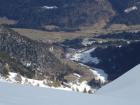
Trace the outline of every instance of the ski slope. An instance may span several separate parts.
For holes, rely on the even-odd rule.
[[[140,98],[139,100],[140,94],[140,69],[140,65],[137,65],[137,66],[116,80],[109,84],[105,86],[94,94],[91,95],[87,94],[71,92],[62,91],[58,90],[48,89],[44,88],[34,87],[23,86],[15,84],[16,85],[6,83],[6,82],[1,81],[0,84],[0,105],[140,105]]]

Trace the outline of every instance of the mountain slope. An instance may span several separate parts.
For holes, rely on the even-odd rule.
[[[49,79],[47,80],[56,82],[56,84],[60,85],[60,81],[62,81],[63,80],[65,75],[69,75],[68,74],[73,72],[73,68],[72,70],[68,65],[61,62],[50,50],[51,47],[53,47],[53,45],[47,44],[40,42],[34,41],[22,36],[16,32],[10,29],[8,29],[4,27],[0,27],[0,69],[0,73],[3,75],[7,70],[7,74],[8,76],[8,72],[14,72],[31,79],[35,79],[40,80]]]
[[[139,99],[140,92],[139,90],[140,86],[139,79],[140,70],[139,72],[140,66],[140,65],[138,65],[121,77],[108,85],[107,85],[95,94],[92,95],[75,93],[71,92],[67,92],[55,90],[32,87],[29,87],[17,85],[13,85],[1,82],[0,83],[0,88],[1,92],[0,97],[0,104],[9,105],[26,105],[30,104],[37,105],[48,105],[52,104],[63,105],[92,105],[94,102],[94,104],[103,105],[103,104],[108,105],[130,105],[135,104],[133,105],[138,105],[140,104]]]
[[[15,62],[17,62],[22,65],[26,68],[29,70],[27,71],[32,71],[33,73],[33,77],[35,76],[35,72],[40,72],[44,73],[41,75],[43,76],[43,74],[49,74],[52,72],[52,75],[55,75],[60,72],[63,74],[63,73],[67,71],[64,70],[64,65],[51,53],[49,49],[51,46],[48,44],[44,44],[40,42],[34,41],[31,40],[25,37],[23,37],[14,31],[10,29],[7,29],[3,27],[1,28],[0,37],[0,52],[1,52],[10,57],[10,58],[15,60]],[[7,58],[7,62],[9,62],[8,60]],[[70,70],[69,68],[68,72]],[[23,75],[25,75],[24,73]]]
[[[139,94],[140,94],[139,87],[140,87],[139,78],[140,70],[139,72],[140,68],[140,65],[138,65],[136,66],[120,77],[109,84],[105,86],[96,93],[99,94],[103,94],[110,95],[115,97],[119,97],[120,99],[123,98],[127,100],[127,99],[131,99],[134,103],[134,100],[138,100]]]
[[[140,23],[140,22],[138,18],[140,18],[140,5],[139,0],[87,0],[70,0],[72,1],[66,0],[23,0],[25,1],[19,0],[3,0],[5,1],[0,1],[0,16],[1,18],[6,17],[7,21],[11,20],[14,21],[14,27],[34,28],[43,29],[50,31],[61,31],[59,30],[68,31],[76,31],[80,29],[83,29],[83,27],[91,26],[91,27],[95,26],[98,28],[102,28],[107,25],[118,24],[135,25],[139,25]]]
[[[95,73],[91,71],[92,69],[90,68],[65,59],[65,52],[63,48],[54,43],[49,42],[45,43],[38,41],[32,40],[19,34],[11,29],[1,26],[0,29],[0,76],[4,77],[4,79],[8,80],[13,83],[29,84],[34,84],[33,82],[29,83],[28,82],[28,80],[31,81],[43,82],[43,85],[47,85],[51,87],[66,87],[74,91],[83,92],[85,88],[86,89],[89,89],[85,91],[88,92],[94,91],[99,88],[107,82],[107,78],[106,80],[100,78],[99,73]],[[95,82],[95,85],[91,86],[87,83],[91,81],[92,81],[93,85]]]
[[[97,68],[101,69],[108,75],[108,79],[112,81],[113,80],[117,78],[132,68],[136,65],[140,63],[140,55],[139,57],[140,49],[140,32],[123,32],[119,33],[99,35],[91,37],[79,38],[72,40],[66,40],[62,43],[63,45],[67,49],[68,59],[69,59],[76,62],[81,63],[94,68],[97,69]]]
[[[78,29],[79,26],[84,26],[93,25],[102,21],[103,21],[103,24],[109,20],[114,14],[114,12],[108,0],[70,0],[72,1],[66,0],[23,0],[25,1],[19,0],[7,0],[3,1],[0,1],[0,16],[3,17],[7,17],[8,19],[12,19],[17,21],[17,25],[15,26],[30,28],[39,28],[50,29],[59,30],[59,28],[63,29],[64,30],[69,31],[73,30]]]
[[[132,25],[136,25],[140,24],[140,22],[138,18],[140,18],[140,5],[139,0],[109,0],[112,5],[113,9],[116,11],[116,15],[112,20],[113,23],[122,24]]]

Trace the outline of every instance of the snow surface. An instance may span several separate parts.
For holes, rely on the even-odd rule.
[[[140,77],[140,65],[138,65],[130,71],[116,80],[109,84],[105,86],[94,94],[88,95],[90,94],[86,94],[71,92],[62,91],[49,89],[35,87],[31,87],[18,85],[14,85],[2,82],[0,82],[0,105],[95,105],[93,104],[98,105],[140,105],[139,96],[140,98],[140,81],[139,83]]]
[[[101,63],[100,62],[100,61],[97,57],[93,57],[91,56],[91,52],[92,52],[97,48],[93,48],[85,51],[80,51],[76,53],[74,55],[73,54],[71,58],[70,55],[66,57],[70,57],[70,60],[80,62],[80,65],[85,66],[88,68],[89,68],[90,72],[91,70],[94,76],[95,75],[97,80],[101,80],[101,81],[104,85],[105,81],[106,83],[108,79],[108,75],[104,72],[104,70],[97,68],[91,68],[85,65],[85,63],[90,63],[91,62],[95,64]]]
[[[98,90],[98,94],[106,94],[107,96],[111,96],[118,99],[118,102],[124,101],[124,105],[140,105],[140,99],[139,101],[140,93],[140,75],[139,77],[140,73],[140,65],[137,66],[119,78],[106,86],[99,91]],[[119,102],[118,105],[120,105]]]
[[[104,70],[97,68],[93,68],[95,69],[90,69],[96,77],[97,80],[101,79],[100,80],[102,83],[103,84],[108,81],[108,76],[104,71]]]
[[[37,80],[26,78],[22,76],[19,77],[21,77],[21,81],[18,81],[15,79],[17,75],[17,73],[10,72],[8,78],[6,80],[11,83],[17,83],[21,82],[21,84],[35,86],[43,87],[50,88],[48,86],[44,84],[45,80],[44,80],[40,81],[42,80]]]
[[[138,9],[138,7],[136,6],[132,6],[132,7],[125,9],[124,12],[127,13],[131,12]]]
[[[91,68],[88,66],[81,63],[80,64],[81,66],[85,66],[85,67],[89,68],[89,69],[93,74],[93,75],[97,77],[94,79],[99,80],[103,83],[101,84],[103,84],[107,82],[108,80],[108,76],[104,71],[104,70],[97,68]]]
[[[74,61],[77,61],[82,63],[86,63],[91,62],[97,64],[100,62],[98,58],[96,57],[93,58],[91,55],[91,51],[92,52],[97,48],[93,48],[86,51],[80,52],[75,53],[70,59]]]
[[[75,83],[77,84],[69,83],[70,84],[73,91],[82,92],[84,92],[85,89],[87,92],[91,90],[93,93],[97,90],[95,89],[90,89],[92,88],[88,85],[87,81],[83,81],[82,83],[77,83],[79,82]]]
[[[81,76],[79,74],[75,73],[73,73],[73,75],[79,77],[80,79]]]
[[[87,46],[91,45],[96,41],[90,41],[89,38],[86,38],[82,41],[82,45]]]
[[[59,8],[56,6],[44,6],[41,8],[49,10],[55,9]]]
[[[71,83],[64,83],[70,87],[67,87],[63,86],[63,85],[59,87],[55,87],[51,86],[51,87],[47,85],[47,83],[51,83],[53,81],[48,80],[50,81],[44,80],[38,80],[26,78],[20,75],[21,79],[22,80],[18,81],[16,80],[17,74],[18,73],[10,72],[9,71],[9,75],[7,79],[4,79],[6,78],[0,76],[0,81],[5,81],[6,83],[6,81],[13,84],[13,83],[16,84],[18,83],[19,84],[30,86],[36,86],[46,88],[58,89],[59,90],[69,91],[84,92],[85,88],[87,92],[90,91],[95,92],[96,90],[91,88],[88,84],[87,81],[83,81],[82,83],[79,83],[79,79],[74,82],[75,83],[69,82]],[[81,77],[79,74],[75,73],[73,74],[79,78]]]

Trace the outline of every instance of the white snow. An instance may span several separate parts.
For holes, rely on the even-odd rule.
[[[59,8],[56,6],[44,6],[41,8],[49,10],[55,9]]]
[[[120,48],[123,47],[121,46],[123,45],[120,45],[116,47]]]
[[[137,6],[133,6],[124,10],[125,13],[129,13],[133,11],[138,9],[138,7]]]
[[[106,86],[105,86],[96,93],[101,94],[103,91],[106,94],[108,94],[122,98],[123,97],[127,98],[129,97],[131,101],[136,98],[137,99],[139,98],[140,92],[139,87],[140,89],[140,81],[139,83],[140,77],[140,64],[138,65],[132,69],[130,70],[126,73],[117,79],[110,83]],[[136,105],[138,104],[133,104]]]
[[[105,86],[94,94],[88,95],[90,94],[85,94],[73,92],[69,92],[57,90],[48,89],[35,87],[23,86],[15,84],[15,85],[2,82],[0,82],[0,105],[94,105],[92,104],[99,105],[140,105],[139,96],[140,98],[140,81],[139,83],[140,77],[140,65],[138,65],[127,73],[111,83]]]
[[[94,48],[90,49],[86,51],[80,52],[75,53],[70,59],[74,61],[77,61],[83,63],[87,63],[91,62],[95,64],[97,64],[101,61],[96,57],[92,57],[90,53],[94,51],[96,49]]]
[[[11,72],[9,72],[9,75],[7,79],[5,79],[11,83],[17,83],[21,82],[21,84],[35,86],[44,87],[48,88],[48,86],[44,84],[45,80],[38,80],[26,78],[20,75],[20,76],[22,80],[20,81],[18,81],[15,79],[17,75],[17,73]]]
[[[92,62],[92,63],[96,64],[100,63],[100,60],[96,57],[91,57],[90,53],[94,51],[96,48],[91,48],[93,49],[90,49],[86,51],[80,51],[74,54],[70,59],[71,60],[79,62],[81,62],[80,65],[88,67],[91,72],[92,70],[93,75],[95,75],[97,80],[101,80],[101,81],[103,84],[107,82],[108,78],[108,75],[104,72],[105,71],[98,68],[91,68],[81,63],[88,63]]]
[[[31,66],[31,62],[29,63],[27,63],[26,66],[29,67]]]
[[[70,84],[73,91],[85,92],[84,91],[85,89],[87,93],[89,91],[92,90],[92,92],[93,92],[97,91],[95,89],[91,89],[91,87],[87,84],[87,81],[83,81],[82,83],[72,84],[74,83],[68,83]]]
[[[95,69],[90,69],[96,77],[96,79],[101,81],[102,83],[103,84],[107,82],[108,80],[108,76],[104,71],[104,70],[97,68],[93,68]]]
[[[104,70],[97,68],[92,68],[88,66],[81,63],[79,64],[83,66],[84,66],[88,68],[89,68],[89,70],[94,74],[92,75],[96,76],[96,80],[100,80],[102,84],[106,83],[108,80],[108,74],[105,73]]]
[[[27,67],[29,67],[33,64],[29,61],[22,61],[23,65]]]
[[[108,41],[104,41],[100,40],[100,41],[97,42],[101,44]]]
[[[130,44],[132,42],[128,41],[127,40],[127,44]]]
[[[13,84],[13,83],[16,84],[18,83],[19,84],[30,86],[34,86],[46,88],[58,89],[59,90],[72,91],[83,92],[85,88],[87,92],[88,91],[91,90],[94,92],[95,90],[93,91],[93,90],[87,83],[87,81],[83,81],[82,83],[79,83],[78,79],[77,81],[74,82],[76,83],[67,83],[68,86],[71,86],[69,87],[65,87],[62,85],[59,87],[55,87],[51,86],[51,87],[46,84],[51,82],[52,81],[42,80],[38,80],[26,78],[20,75],[21,79],[21,81],[18,81],[15,79],[18,74],[13,72],[9,72],[9,75],[7,79],[6,77],[6,79],[0,76],[0,81],[5,81],[6,83],[6,81]],[[74,75],[80,78],[81,76],[79,74],[75,73],[74,74]]]
[[[96,41],[90,41],[89,38],[85,38],[82,42],[82,45],[86,46],[91,45]]]
[[[54,50],[53,46],[49,48],[49,51],[51,52],[55,51]]]
[[[79,74],[75,73],[72,74],[80,78],[81,76]]]

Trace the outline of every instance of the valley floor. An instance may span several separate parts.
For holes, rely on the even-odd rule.
[[[126,26],[126,28],[120,28],[124,25],[123,24],[114,24],[113,26],[115,25],[115,28],[101,29],[103,28],[96,29],[96,28],[91,26],[89,27],[83,28],[79,31],[73,32],[66,32],[62,31],[58,32],[51,32],[39,30],[32,29],[18,28],[11,28],[15,31],[21,34],[22,35],[32,39],[33,40],[37,40],[41,41],[46,42],[49,40],[56,42],[63,42],[63,41],[77,38],[84,37],[92,37],[96,35],[102,35],[112,33],[121,33],[125,31],[126,32],[136,32],[140,31],[140,25],[136,25]]]

